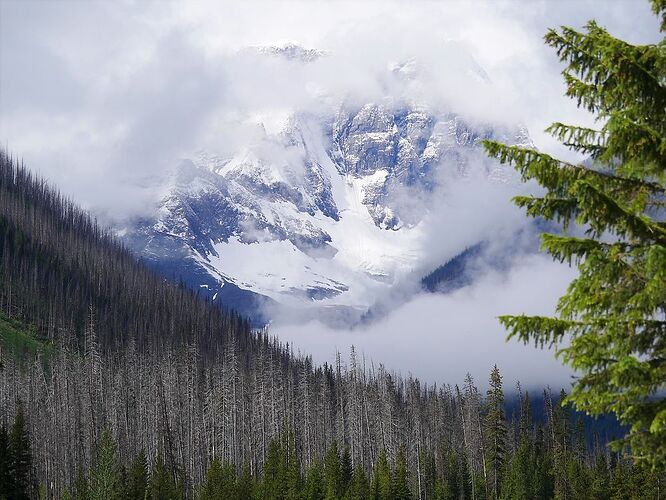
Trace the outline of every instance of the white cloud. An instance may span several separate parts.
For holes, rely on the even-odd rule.
[[[567,285],[575,276],[575,271],[566,266],[554,263],[546,256],[531,256],[513,267],[509,273],[490,272],[470,286],[447,295],[429,294],[420,295],[400,306],[383,319],[368,326],[349,330],[333,329],[316,322],[300,325],[274,325],[269,331],[283,340],[293,343],[295,349],[312,354],[315,361],[330,362],[338,351],[345,357],[352,345],[370,361],[377,363],[382,362],[390,369],[412,374],[426,381],[441,383],[461,383],[467,371],[483,386],[492,365],[497,364],[505,378],[505,387],[512,388],[518,380],[526,388],[542,388],[547,385],[567,388],[572,373],[555,359],[552,351],[522,345],[515,341],[505,342],[506,335],[496,317],[503,314],[552,314],[558,297],[565,291]]]

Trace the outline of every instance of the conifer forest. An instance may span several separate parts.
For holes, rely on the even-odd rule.
[[[215,160],[205,174],[192,174],[199,166],[185,161],[158,214],[182,217],[169,228],[167,216],[135,229],[108,227],[24,160],[12,144],[0,148],[0,499],[13,500],[401,500],[666,499],[666,41],[666,0],[644,2],[659,26],[661,42],[638,45],[622,41],[592,20],[581,29],[564,27],[548,31],[544,39],[563,67],[565,95],[597,121],[598,129],[554,123],[546,132],[586,160],[578,164],[542,152],[525,133],[459,131],[462,121],[449,112],[445,128],[454,139],[437,137],[436,119],[421,109],[383,114],[381,106],[362,106],[324,137],[336,142],[333,154],[313,139],[312,110],[299,114],[263,149],[287,164],[296,153],[275,153],[281,147],[302,147],[304,185],[288,186],[289,175],[259,186],[272,171],[248,152],[241,160]],[[390,191],[423,182],[425,193],[437,192],[428,170],[440,144],[446,145],[437,162],[454,162],[466,183],[479,180],[465,170],[478,156],[516,174],[515,183],[537,186],[535,193],[516,195],[512,201],[535,222],[544,255],[578,272],[554,308],[554,316],[504,315],[493,318],[508,340],[551,350],[570,373],[567,384],[505,380],[502,363],[489,362],[482,380],[471,368],[462,381],[433,382],[351,346],[324,362],[275,334],[272,325],[236,311],[276,302],[241,289],[245,281],[215,267],[232,239],[256,252],[269,245],[307,256],[302,275],[334,259],[337,233],[313,226],[326,217],[327,229],[359,210],[386,241],[416,226],[389,208],[392,194],[403,204],[412,191]],[[499,246],[480,239],[418,278],[419,294],[445,294],[477,285],[469,267]],[[244,71],[263,57],[282,57],[294,75],[330,53],[293,45],[244,48],[235,57],[254,57]],[[349,293],[351,286],[317,275],[316,285],[300,291],[285,272],[280,285],[309,312],[315,303]],[[274,213],[260,224],[248,215],[268,204],[297,206],[300,223]],[[367,324],[397,305],[398,294],[359,315]],[[411,62],[390,67],[410,92],[421,92],[403,82],[416,78]],[[508,258],[483,261],[485,272],[511,273]],[[354,187],[354,203],[337,213],[335,194]],[[325,176],[320,152],[338,169],[339,185]],[[197,282],[203,269],[219,279],[219,288]],[[513,178],[494,170],[486,175],[498,184],[511,184]],[[473,75],[487,86],[490,80],[471,58]],[[405,157],[424,171],[403,176]],[[362,178],[361,161],[384,168]],[[258,268],[271,255],[258,253],[246,260]],[[375,273],[372,287],[389,282],[388,274]],[[491,350],[472,341],[454,349]],[[537,295],[551,284],[534,282],[529,293]],[[137,240],[155,252],[136,252]],[[257,134],[265,141],[270,134],[262,124]],[[199,200],[186,198],[199,189],[206,194]],[[262,273],[268,284],[278,280],[270,273]],[[420,349],[441,349],[435,342]],[[331,126],[323,117],[316,126]]]

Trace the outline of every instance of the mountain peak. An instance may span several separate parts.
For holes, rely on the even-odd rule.
[[[327,53],[322,50],[311,48],[306,48],[296,43],[291,42],[279,45],[257,46],[251,48],[261,54],[282,58],[291,61],[296,61],[305,63],[314,61],[325,55]]]
[[[506,142],[523,144],[530,140],[524,129],[471,124],[455,113],[439,113],[416,106],[394,106],[385,102],[369,102],[357,106],[343,105],[332,116],[293,112],[280,128],[248,143],[226,158],[205,151],[181,165],[170,193],[163,199],[156,220],[136,228],[132,240],[134,250],[159,265],[164,255],[175,254],[187,256],[179,267],[199,281],[194,286],[205,284],[212,297],[226,283],[286,306],[310,309],[315,305],[361,309],[370,307],[377,298],[422,266],[423,231],[420,226],[436,198],[442,194],[441,185],[473,174],[492,183],[506,183],[512,179],[484,155],[480,142],[484,138],[500,138]],[[480,241],[460,241],[460,252]],[[270,269],[280,269],[280,276]],[[158,251],[161,242],[166,250]]]

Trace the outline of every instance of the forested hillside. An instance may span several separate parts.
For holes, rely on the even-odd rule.
[[[92,316],[95,320],[97,337],[102,347],[123,346],[131,338],[139,350],[172,343],[176,345],[192,340],[206,346],[221,342],[225,336],[233,335],[240,339],[247,339],[248,325],[237,316],[226,314],[218,308],[209,307],[190,292],[163,279],[142,265],[105,230],[99,227],[89,215],[0,151],[0,276],[2,283],[0,294],[0,309],[7,317],[32,324],[39,334],[50,340],[72,335],[81,341],[87,323]]]
[[[619,492],[635,498],[650,498],[659,487],[659,476],[633,466],[621,454],[610,454],[601,435],[590,444],[575,419],[548,391],[544,392],[544,421],[532,421],[527,394],[521,396],[523,410],[507,417],[501,375],[493,369],[485,398],[469,376],[462,387],[428,385],[415,378],[399,376],[351,352],[348,360],[320,366],[270,337],[266,331],[252,332],[241,318],[226,313],[150,272],[82,211],[3,153],[0,158],[0,399],[0,498],[59,498],[70,494],[77,498],[253,498],[269,499],[404,498],[590,498],[590,490],[600,499]]]

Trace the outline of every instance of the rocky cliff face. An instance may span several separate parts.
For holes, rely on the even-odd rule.
[[[431,192],[436,185],[443,170],[455,170],[461,175],[465,175],[470,160],[485,162],[478,154],[481,140],[493,138],[516,144],[531,144],[526,130],[520,128],[510,131],[495,129],[491,127],[474,128],[454,113],[435,116],[419,109],[401,109],[392,111],[381,105],[368,104],[353,112],[343,111],[337,118],[333,127],[334,147],[332,157],[337,164],[341,174],[367,179],[363,191],[363,202],[377,226],[389,229],[398,229],[404,224],[412,225],[418,222],[423,207],[406,205],[403,194],[419,199],[421,194]],[[488,175],[496,175],[498,181],[505,180],[501,169],[496,169]]]
[[[480,141],[489,137],[515,144],[531,144],[525,129],[473,124],[454,112],[434,112],[415,105],[395,105],[388,101],[359,105],[341,104],[336,113],[293,113],[281,131],[252,140],[231,156],[223,157],[203,151],[180,163],[170,179],[167,191],[153,217],[136,221],[125,237],[130,247],[155,266],[180,277],[215,300],[223,300],[227,306],[245,310],[248,303],[279,304],[291,307],[313,306],[367,309],[382,290],[388,289],[410,273],[431,271],[420,266],[423,231],[421,225],[442,185],[478,171],[492,183],[512,182],[509,173],[484,157]],[[286,56],[307,62],[323,55],[319,53],[293,49],[269,52],[271,56]],[[461,252],[478,241],[460,242]]]

